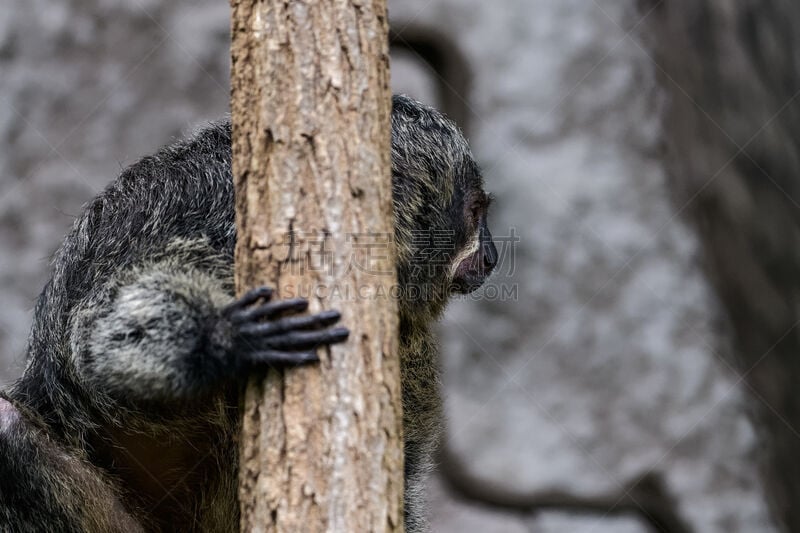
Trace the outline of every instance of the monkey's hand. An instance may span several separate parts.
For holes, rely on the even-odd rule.
[[[246,366],[276,365],[280,366],[305,364],[319,361],[315,348],[342,342],[348,338],[349,330],[343,327],[329,328],[341,318],[339,311],[327,310],[315,315],[293,316],[308,309],[308,300],[298,298],[271,302],[273,291],[268,287],[258,287],[247,292],[240,298],[223,309],[223,318],[231,344],[231,352]]]

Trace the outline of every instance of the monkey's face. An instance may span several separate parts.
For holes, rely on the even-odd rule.
[[[467,294],[481,286],[497,263],[498,255],[487,224],[487,209],[491,200],[484,191],[482,174],[471,153],[468,143],[456,125],[436,110],[403,96],[395,96],[393,100],[392,127],[392,156],[393,190],[396,224],[395,231],[398,254],[398,276],[403,296],[401,308],[410,316],[439,316],[449,296],[455,293]]]
[[[453,259],[451,271],[451,291],[455,293],[466,294],[473,292],[481,286],[492,272],[498,262],[498,254],[487,223],[487,212],[491,199],[483,190],[469,191],[465,199],[463,216],[468,228],[469,239],[466,245]]]

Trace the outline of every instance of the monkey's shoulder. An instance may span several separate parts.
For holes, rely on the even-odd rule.
[[[231,168],[230,123],[223,121],[208,126],[186,139],[173,143],[129,166],[97,196],[87,204],[55,256],[51,287],[68,292],[65,302],[81,301],[92,288],[120,272],[144,263],[156,261],[176,252],[176,260],[201,260],[206,251],[198,243],[231,260],[235,243],[235,227]]]

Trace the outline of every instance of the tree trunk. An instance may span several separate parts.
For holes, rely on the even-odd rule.
[[[237,214],[236,283],[238,292],[263,283],[275,287],[278,298],[307,296],[311,312],[338,307],[351,334],[347,343],[320,351],[321,364],[286,370],[270,370],[266,378],[252,379],[245,392],[240,452],[240,481],[241,527],[243,531],[298,532],[340,532],[402,531],[403,476],[400,371],[397,353],[398,331],[396,301],[389,296],[396,283],[390,160],[390,103],[388,57],[388,30],[385,0],[338,0],[278,1],[232,0],[232,86],[233,162]]]

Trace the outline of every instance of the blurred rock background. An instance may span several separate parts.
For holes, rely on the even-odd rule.
[[[437,477],[431,483],[434,532],[749,532],[796,531],[791,502],[800,481],[795,456],[799,409],[792,393],[797,377],[797,289],[792,274],[797,261],[797,125],[794,97],[800,95],[791,22],[800,22],[799,10],[788,2],[656,0],[390,0],[394,88],[444,109],[464,127],[497,200],[490,222],[501,247],[502,263],[492,283],[478,295],[454,303],[441,327],[448,426]],[[132,161],[228,110],[228,5],[208,0],[13,0],[0,11],[0,356],[0,383],[7,384],[21,371],[33,300],[47,278],[48,260],[83,204]]]

